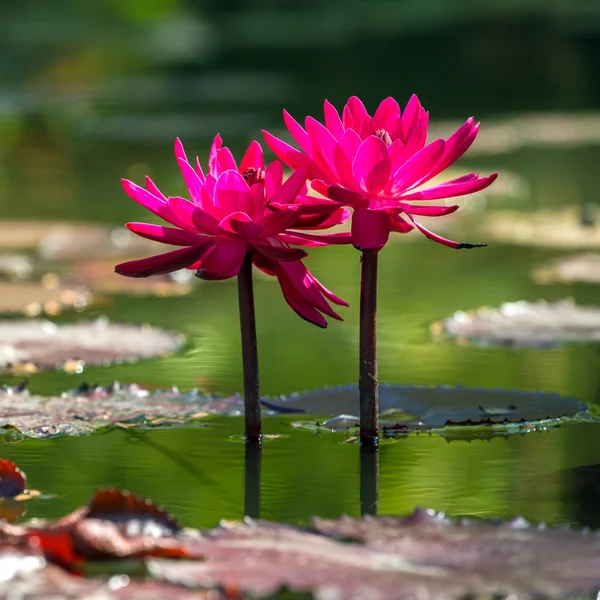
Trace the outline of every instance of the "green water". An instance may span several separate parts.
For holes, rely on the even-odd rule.
[[[484,121],[525,111],[598,109],[598,35],[589,24],[598,20],[597,10],[580,11],[577,3],[554,3],[538,15],[539,3],[446,3],[420,10],[421,3],[377,3],[379,14],[352,0],[342,12],[333,0],[300,8],[266,1],[249,8],[236,1],[216,4],[177,0],[114,2],[64,0],[49,14],[46,0],[0,10],[0,28],[9,50],[0,61],[0,72],[7,87],[0,92],[0,210],[3,218],[90,220],[122,225],[125,221],[150,220],[146,211],[123,195],[119,180],[123,176],[141,182],[148,173],[169,196],[185,193],[171,149],[175,136],[181,136],[190,155],[206,156],[211,137],[219,130],[237,154],[262,127],[281,129],[280,109],[285,105],[297,116],[320,113],[323,96],[340,103],[355,92],[364,98],[370,108],[390,93],[403,101],[416,90],[435,118],[463,119],[474,113]],[[536,286],[530,272],[562,252],[490,244],[486,249],[456,252],[421,239],[410,241],[397,236],[381,253],[379,303],[379,380],[399,384],[480,386],[549,391],[600,404],[600,351],[597,345],[579,345],[541,350],[513,350],[462,346],[430,339],[429,324],[457,311],[518,300],[573,298],[581,304],[598,303],[598,287],[583,285]],[[575,468],[600,463],[600,426],[585,424],[489,441],[450,442],[439,436],[423,435],[385,442],[380,449],[380,512],[405,514],[418,505],[458,514],[504,517],[518,513],[532,519],[599,526],[600,487],[592,472]],[[30,486],[54,497],[29,502],[28,516],[57,517],[85,502],[99,486],[120,486],[164,504],[185,526],[212,527],[222,518],[240,518],[244,510],[244,451],[241,419],[210,418],[204,427],[136,433],[120,430],[72,439],[28,440],[0,447],[0,452],[27,472]],[[235,281],[197,282],[190,296],[137,298],[120,295],[88,308],[82,316],[156,325],[183,333],[189,343],[177,355],[107,368],[87,368],[79,375],[51,372],[30,377],[30,390],[47,395],[87,383],[135,382],[150,387],[194,388],[228,394],[242,389]],[[357,381],[359,253],[350,248],[311,249],[308,267],[329,287],[352,305],[324,331],[303,322],[286,306],[276,281],[257,278],[256,297],[262,393],[274,395]],[[264,432],[280,436],[266,442],[263,450],[261,516],[299,523],[314,515],[360,514],[359,448],[340,434],[318,435],[291,427],[292,418],[268,417]],[[597,202],[600,145],[525,148],[506,154],[464,158],[460,170],[497,171],[520,182],[521,193],[486,199],[486,210],[508,207],[525,210]],[[0,376],[0,383],[17,384],[22,378]],[[66,313],[58,321],[80,318]]]

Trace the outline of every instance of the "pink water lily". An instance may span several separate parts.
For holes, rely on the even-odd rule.
[[[307,254],[304,250],[292,246],[315,246],[350,242],[349,234],[307,233],[304,229],[324,229],[343,222],[350,214],[336,202],[325,199],[314,202],[306,195],[306,169],[297,170],[284,182],[283,166],[277,160],[265,167],[261,146],[255,140],[251,143],[239,166],[228,148],[222,146],[221,138],[217,135],[211,148],[206,175],[197,158],[194,168],[188,161],[180,140],[175,142],[175,154],[189,193],[189,199],[165,196],[147,176],[145,188],[127,180],[122,181],[126,193],[134,200],[167,222],[170,226],[135,222],[126,224],[129,229],[142,237],[182,248],[162,254],[116,265],[116,273],[132,277],[143,277],[170,272],[184,268],[195,270],[200,278],[212,280],[227,279],[237,276],[247,255],[251,255],[254,265],[278,279],[287,302],[301,317],[321,327],[326,327],[325,315],[341,320],[327,301],[344,306],[348,304],[326,288],[310,273],[301,261]]]
[[[353,244],[359,249],[378,251],[386,244],[391,231],[406,233],[416,228],[431,240],[453,248],[468,248],[476,245],[454,242],[431,232],[415,218],[421,216],[434,217],[450,214],[458,209],[457,205],[423,205],[416,202],[453,198],[483,190],[496,179],[497,174],[481,177],[474,173],[423,189],[424,185],[451,165],[472,145],[480,126],[470,117],[448,140],[438,139],[426,145],[429,115],[422,107],[417,97],[413,94],[403,112],[392,97],[382,101],[372,117],[357,97],[351,97],[340,114],[327,100],[324,104],[324,125],[310,116],[306,118],[304,129],[286,110],[283,114],[286,126],[301,150],[295,148],[263,130],[267,143],[280,160],[294,169],[306,169],[313,188],[330,199],[354,208],[352,223]]]

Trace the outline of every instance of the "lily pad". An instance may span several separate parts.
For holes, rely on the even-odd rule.
[[[77,371],[77,364],[82,370],[85,365],[104,365],[116,360],[128,361],[161,355],[174,351],[182,344],[183,338],[179,335],[146,325],[142,326],[110,323],[107,319],[102,318],[95,321],[58,325],[46,320],[34,319],[8,320],[0,321],[0,368],[5,369],[21,364],[31,364],[40,369],[49,369],[67,367]]]
[[[552,209],[528,213],[520,211],[498,211],[490,212],[486,217],[481,219],[478,233],[484,240],[527,246],[567,249],[585,249],[600,248],[600,219],[596,218],[589,219],[587,214],[589,210],[587,206],[581,207],[568,207],[562,210]]]
[[[83,285],[95,292],[106,293],[124,293],[136,295],[178,296],[189,293],[192,289],[192,283],[194,279],[193,273],[187,270],[145,278],[138,278],[124,277],[114,272],[115,260],[88,260],[75,263],[72,268],[62,275],[61,279],[72,284]]]
[[[57,261],[88,258],[112,258],[146,254],[149,249],[156,249],[156,244],[138,237],[122,227],[114,227],[97,223],[53,221],[15,220],[2,220],[0,224],[0,247],[13,250],[27,250],[36,249],[41,259],[48,261]]]
[[[572,283],[576,282],[600,284],[600,254],[594,253],[581,253],[556,260],[548,266],[538,269],[534,272],[534,278],[537,283],[545,284],[558,283]]]
[[[33,271],[33,262],[30,256],[22,254],[7,253],[2,253],[0,256],[0,277],[12,280],[17,280],[28,279]]]
[[[135,561],[144,561],[150,578],[145,578],[147,597],[185,597],[185,590],[221,590],[234,597],[265,597],[284,589],[297,593],[311,593],[316,599],[440,598],[474,596],[502,596],[561,598],[579,592],[596,591],[600,585],[600,535],[534,526],[519,518],[493,523],[464,519],[450,519],[434,511],[417,509],[408,517],[315,519],[306,528],[264,521],[224,522],[217,528],[206,531],[180,528],[172,516],[151,501],[117,489],[96,491],[90,503],[55,521],[34,521],[15,526],[0,521],[0,595],[20,591],[28,598],[47,597],[51,591],[62,598],[68,588],[67,572],[83,573],[100,560],[112,560],[122,574]],[[129,577],[119,585],[112,580],[84,580],[81,588],[72,582],[68,598],[90,598],[107,589],[119,589],[131,584],[130,593],[113,597],[136,597],[137,582]]]
[[[150,392],[135,385],[115,386],[74,390],[61,396],[43,397],[30,394],[26,391],[10,388],[0,389],[0,428],[4,429],[4,436],[43,438],[64,435],[82,435],[104,427],[163,427],[176,426],[203,418],[211,414],[240,414],[244,401],[238,396],[216,398],[193,391],[183,394],[175,390]]]
[[[197,538],[193,544],[193,551],[203,555],[204,561],[169,561],[154,559],[148,561],[150,573],[156,578],[192,587],[223,585],[234,586],[252,596],[264,596],[285,588],[298,592],[311,592],[317,599],[334,598],[341,600],[355,598],[381,599],[466,597],[470,596],[565,597],[576,591],[595,591],[600,583],[600,538],[596,535],[584,535],[578,532],[536,529],[520,518],[498,525],[476,522],[452,521],[432,511],[418,510],[407,518],[376,518],[327,520],[315,519],[308,530],[273,523],[249,521],[237,524],[226,524]]]
[[[586,409],[586,405],[578,400],[557,395],[538,392],[452,387],[430,387],[389,385],[383,384],[379,386],[380,426],[385,429],[403,429],[407,431],[416,431],[460,425],[489,425],[503,427],[551,419],[573,417]],[[263,404],[275,412],[333,416],[321,424],[327,429],[342,430],[358,425],[359,403],[358,388],[354,386],[341,386],[296,394],[276,400],[264,399]]]
[[[552,303],[541,300],[533,303],[524,301],[506,303],[497,308],[484,307],[468,312],[460,311],[443,321],[432,325],[433,335],[446,334],[459,340],[489,346],[498,346],[522,348],[543,348],[570,342],[600,342],[600,307],[590,306],[578,306],[571,299]]]
[[[52,564],[48,564],[42,555],[31,554],[31,551],[10,548],[0,553],[0,598],[19,598],[31,600],[63,599],[100,600],[150,600],[166,598],[170,600],[222,600],[229,597],[217,590],[192,591],[179,586],[153,581],[135,580],[125,574],[118,574],[106,579],[77,577]]]
[[[46,277],[40,282],[0,282],[0,313],[19,313],[31,316],[37,316],[43,313],[50,315],[56,315],[70,309],[82,310],[90,303],[92,298],[88,289],[80,285],[61,285],[52,278]]]

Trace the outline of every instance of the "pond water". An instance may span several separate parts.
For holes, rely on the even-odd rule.
[[[268,71],[249,87],[268,90],[242,107],[233,103],[221,109],[222,96],[248,65],[233,64],[238,71],[214,82],[213,98],[184,68],[167,77],[113,78],[102,94],[81,84],[88,97],[68,78],[68,67],[60,62],[44,81],[52,91],[47,104],[22,86],[6,94],[6,105],[13,107],[1,121],[0,209],[3,219],[52,219],[102,222],[121,226],[125,221],[148,220],[150,215],[123,194],[118,180],[124,176],[140,182],[147,173],[172,196],[185,193],[170,147],[176,134],[181,136],[189,153],[206,158],[210,132],[223,131],[230,147],[239,152],[260,126],[280,127],[279,110],[307,80],[299,73],[289,74],[295,85],[268,86]],[[531,271],[565,252],[490,243],[487,248],[457,253],[414,235],[394,239],[381,254],[379,298],[379,380],[412,385],[456,385],[554,392],[600,405],[600,347],[590,344],[523,350],[469,346],[431,338],[429,325],[455,312],[509,301],[572,298],[581,305],[599,303],[598,287],[582,284],[537,286]],[[505,517],[518,514],[533,520],[600,527],[600,424],[582,423],[505,438],[449,442],[443,436],[423,434],[382,442],[379,454],[380,514],[405,514],[422,505],[454,515]],[[156,431],[115,430],[82,437],[24,441],[0,446],[0,455],[14,461],[28,474],[30,486],[54,497],[29,502],[27,517],[57,517],[84,503],[99,486],[119,486],[163,504],[185,525],[209,528],[223,518],[241,518],[244,510],[244,444],[238,439],[244,428],[241,418],[213,417],[202,426]],[[187,345],[173,356],[102,368],[85,368],[82,373],[47,372],[29,376],[29,390],[47,396],[87,383],[135,382],[150,388],[176,387],[229,394],[242,388],[235,282],[196,282],[189,295],[146,297],[113,295],[83,311],[86,319],[105,315],[115,321],[152,324],[185,334]],[[262,392],[272,396],[357,381],[359,252],[340,247],[311,250],[307,263],[316,276],[352,305],[341,311],[344,323],[332,322],[325,331],[303,322],[286,306],[276,282],[259,277],[255,283]],[[341,433],[315,433],[292,427],[293,417],[266,417],[263,430],[274,438],[266,440],[262,454],[261,517],[302,523],[312,516],[360,515],[359,447]],[[473,209],[470,224],[497,208],[528,210],[597,203],[600,146],[596,144],[547,147],[532,144],[499,154],[491,152],[464,158],[459,170],[500,171],[504,191],[480,199],[481,210]],[[319,113],[321,102],[308,97],[296,102],[294,114]],[[488,89],[489,94],[476,102],[482,113],[497,111],[500,99]],[[397,91],[372,80],[369,95],[378,98]],[[461,117],[456,96],[444,117]],[[24,376],[0,375],[0,383],[19,384]],[[195,81],[194,93],[185,99],[175,97]],[[65,312],[56,321],[74,321],[82,316]],[[468,241],[484,242],[472,226]],[[13,41],[23,62],[23,39]],[[144,90],[157,99],[149,110]],[[426,88],[441,106],[437,88]],[[50,27],[47,44],[60,34]],[[80,58],[82,71],[93,57]],[[542,101],[532,96],[525,109]],[[160,104],[166,89],[170,90],[164,107]]]

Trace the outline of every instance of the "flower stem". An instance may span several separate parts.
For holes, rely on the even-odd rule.
[[[360,496],[361,516],[370,515],[377,516],[378,512],[379,498],[379,459],[378,455],[379,449],[376,445],[369,445],[361,444],[360,449]]]
[[[378,253],[371,251],[363,251],[362,256],[360,305],[360,350],[359,385],[360,417],[360,440],[363,445],[377,445],[378,435],[378,388],[376,317],[377,299],[377,279]]]
[[[261,487],[261,473],[262,449],[260,441],[247,441],[245,445],[245,467],[244,504],[244,515],[254,519],[260,519]]]
[[[238,275],[238,291],[241,337],[244,389],[245,419],[245,433],[246,441],[253,443],[260,442],[262,438],[259,382],[255,314],[252,275],[252,256],[247,254]]]

